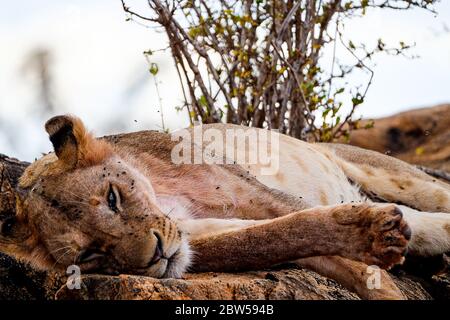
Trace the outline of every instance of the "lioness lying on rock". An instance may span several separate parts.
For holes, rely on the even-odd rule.
[[[267,164],[259,162],[240,164],[225,158],[227,152],[212,154],[208,148],[192,143],[182,154],[194,163],[173,163],[181,144],[168,134],[150,131],[95,138],[88,132],[80,120],[72,116],[58,116],[49,120],[45,125],[55,152],[46,155],[29,166],[21,178],[20,185],[26,196],[17,200],[17,217],[1,223],[0,250],[30,262],[38,268],[64,270],[70,265],[77,264],[83,273],[128,273],[159,277],[179,277],[190,267],[195,271],[232,271],[267,267],[282,262],[292,261],[336,280],[363,298],[380,299],[402,299],[402,294],[384,270],[381,274],[381,288],[369,289],[366,283],[368,265],[377,265],[386,269],[403,262],[407,249],[411,254],[424,256],[448,252],[450,246],[450,187],[403,162],[381,154],[345,145],[310,144],[271,131],[267,143],[279,156],[278,166],[272,172]],[[186,130],[188,134],[200,129],[203,136],[219,134],[228,135],[227,130],[236,130],[245,137],[253,129],[258,135],[269,131],[222,124],[214,124]],[[210,156],[209,161],[198,163],[194,160],[197,151]],[[374,203],[368,199],[368,195],[388,203]],[[257,145],[249,144],[247,152],[256,152]],[[225,146],[234,155],[240,152],[229,145]]]

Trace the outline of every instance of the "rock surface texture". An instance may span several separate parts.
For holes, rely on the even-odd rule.
[[[187,274],[184,279],[156,279],[148,277],[127,275],[112,276],[96,275],[88,275],[82,276],[80,289],[68,289],[65,276],[52,273],[40,272],[5,255],[0,254],[0,300],[26,300],[30,299],[37,300],[97,299],[106,300],[114,299],[129,300],[167,299],[171,300],[208,299],[240,300],[245,299],[303,299],[312,300],[335,299],[358,300],[358,296],[350,292],[334,281],[321,276],[314,272],[288,265],[272,270],[227,274],[229,273],[209,273]],[[393,276],[396,283],[405,295],[410,299],[416,299],[427,300],[435,298],[440,299],[448,299],[450,292],[450,276],[446,275],[437,276],[427,279],[415,277],[401,272]]]
[[[359,130],[352,132],[350,144],[372,150],[391,155],[409,163],[442,170],[450,174],[450,103],[429,108],[418,109],[404,112],[388,117],[375,120],[374,127],[366,130]],[[368,122],[363,120],[362,125]]]

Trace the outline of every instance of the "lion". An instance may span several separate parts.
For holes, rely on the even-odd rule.
[[[381,288],[369,289],[366,283],[368,265],[375,265],[388,269],[403,262],[407,253],[420,256],[441,254],[450,250],[450,187],[404,162],[382,154],[346,145],[304,142],[276,132],[227,124],[202,125],[201,132],[225,133],[230,130],[249,137],[253,132],[268,133],[277,140],[270,140],[279,155],[278,169],[270,172],[262,170],[267,164],[260,161],[242,164],[226,158],[226,153],[208,154],[210,150],[193,142],[183,151],[193,160],[196,149],[212,157],[205,163],[174,163],[174,153],[180,142],[169,134],[153,131],[146,131],[95,138],[75,116],[63,115],[51,119],[44,125],[55,150],[30,165],[20,178],[20,187],[24,196],[17,200],[16,217],[1,222],[0,250],[45,270],[65,270],[69,265],[77,264],[83,273],[136,274],[160,278],[179,278],[194,264],[197,271],[237,271],[291,261],[335,280],[365,299],[405,299],[386,271],[381,271]],[[246,144],[247,152],[255,152],[256,144]],[[185,132],[192,133],[198,129],[192,128]]]

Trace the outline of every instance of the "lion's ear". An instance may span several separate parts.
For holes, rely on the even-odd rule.
[[[81,121],[70,116],[56,116],[47,121],[45,125],[45,128],[49,135],[49,138],[53,145],[56,154],[60,161],[64,162],[68,167],[74,167],[78,161],[78,153],[80,138],[75,136],[75,130],[82,133],[85,129],[85,128]],[[75,129],[76,124],[79,128]]]
[[[54,117],[47,121],[45,128],[49,135],[49,138],[53,145],[55,153],[60,161],[65,164],[68,168],[73,168],[78,165],[93,164],[100,161],[109,154],[109,146],[105,143],[94,138],[86,129],[81,120],[73,116],[65,115]]]

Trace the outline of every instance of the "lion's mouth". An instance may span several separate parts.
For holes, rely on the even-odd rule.
[[[137,268],[131,271],[132,274],[148,276],[156,278],[168,278],[173,277],[171,271],[173,267],[177,262],[178,257],[180,254],[180,248],[176,252],[169,257],[165,257],[162,253],[159,257],[155,251],[155,254],[149,262],[145,268]]]
[[[157,240],[157,245],[156,243],[155,251],[153,256],[150,260],[147,266],[147,267],[151,267],[153,265],[157,263],[162,259],[168,259],[164,256],[163,251],[163,247],[161,237],[156,233],[154,234]]]

